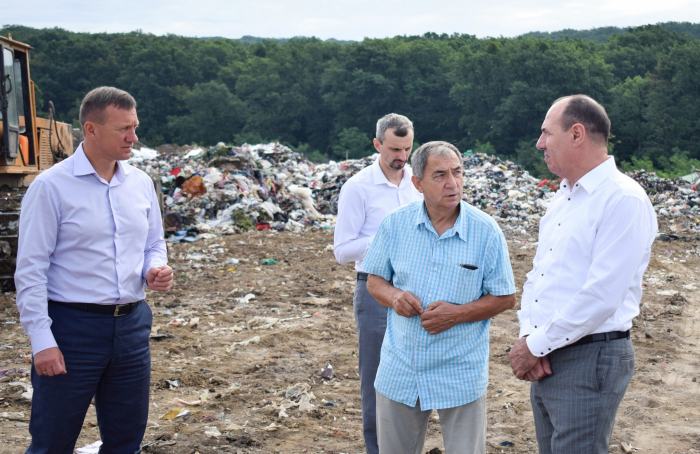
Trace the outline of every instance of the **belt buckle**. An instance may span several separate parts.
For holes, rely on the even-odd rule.
[[[119,310],[120,308],[130,306],[127,304],[124,304],[120,305],[115,305],[115,310],[113,315],[114,317],[118,317],[123,316],[128,314],[119,314]]]

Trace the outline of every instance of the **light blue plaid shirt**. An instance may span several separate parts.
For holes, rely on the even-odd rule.
[[[453,227],[438,237],[426,212],[424,202],[414,202],[391,212],[383,221],[362,264],[367,272],[391,281],[396,288],[413,293],[423,304],[424,309],[432,302],[441,300],[454,304],[468,304],[486,294],[501,296],[515,293],[514,280],[505,239],[497,223],[488,215],[462,201],[460,213]],[[422,410],[450,408],[464,405],[481,397],[486,390],[488,378],[489,334],[490,320],[459,324],[437,335],[431,335],[422,327],[420,316],[405,318],[389,308],[386,333],[381,351],[381,360],[375,382],[376,390],[389,399],[414,407],[419,396]],[[462,264],[477,266],[476,270],[465,269]]]

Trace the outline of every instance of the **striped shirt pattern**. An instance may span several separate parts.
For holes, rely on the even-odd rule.
[[[413,293],[423,304],[423,309],[432,302],[443,301],[458,305],[467,304],[486,294],[501,296],[515,293],[514,280],[505,239],[497,223],[488,215],[462,201],[460,205],[460,214],[453,227],[438,237],[427,215],[424,202],[414,202],[391,212],[382,223],[363,263],[363,267],[367,272],[391,281],[396,288]],[[408,318],[399,316],[391,307],[388,311],[387,328],[381,352],[381,360],[375,383],[376,390],[387,398],[413,407],[420,396],[421,409],[439,409],[457,407],[471,402],[482,396],[486,389],[488,380],[489,334],[490,320],[460,324],[436,335],[431,335],[422,327],[420,316]],[[475,270],[464,268],[462,264],[477,266]]]

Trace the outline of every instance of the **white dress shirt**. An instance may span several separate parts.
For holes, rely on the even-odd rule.
[[[63,302],[106,304],[122,304],[135,302],[146,298],[143,287],[145,274],[150,267],[167,265],[167,255],[163,234],[161,216],[153,184],[146,174],[124,162],[118,162],[117,170],[110,182],[100,178],[85,155],[81,144],[72,156],[40,174],[31,184],[22,202],[20,221],[17,266],[15,277],[20,322],[31,340],[34,354],[57,345],[50,329],[52,321],[48,316],[47,299]]]
[[[415,201],[423,201],[423,195],[416,190],[411,180],[412,172],[408,165],[404,166],[402,180],[398,186],[390,182],[382,172],[378,156],[374,163],[362,170],[346,182],[341,189],[338,204],[338,213],[334,235],[334,254],[339,264],[345,264],[355,260],[357,272],[364,272],[361,266],[362,262],[381,223],[388,213],[399,207]]]
[[[657,232],[657,224],[655,212],[645,192],[635,181],[618,171],[613,157],[609,158],[573,185],[565,178],[540,223],[538,249],[523,289],[521,309],[518,313],[520,324],[520,336],[528,335],[527,342],[530,351],[537,356],[544,356],[589,334],[629,330],[633,319],[638,314],[642,291],[642,278],[649,262],[651,247]]]

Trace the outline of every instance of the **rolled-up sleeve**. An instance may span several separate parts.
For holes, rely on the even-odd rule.
[[[50,257],[55,249],[60,219],[60,206],[53,196],[53,192],[44,181],[35,181],[30,186],[22,202],[19,230],[17,265],[15,275],[15,283],[17,291],[16,301],[20,315],[20,323],[31,340],[32,350],[34,354],[57,345],[51,330],[52,322],[48,314],[47,291],[47,273],[50,263]]]

